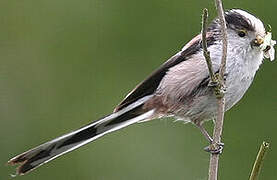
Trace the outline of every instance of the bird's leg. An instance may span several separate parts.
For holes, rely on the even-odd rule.
[[[212,138],[207,131],[203,126],[203,125],[199,123],[200,124],[196,124],[196,125],[204,136],[208,141],[211,145],[213,141],[213,139]]]
[[[212,153],[213,154],[221,154],[223,150],[224,144],[225,143],[214,143],[212,138],[207,131],[203,126],[202,124],[198,123],[195,125],[199,128],[201,132],[208,141],[209,141],[210,145],[204,148],[205,151],[208,152]]]

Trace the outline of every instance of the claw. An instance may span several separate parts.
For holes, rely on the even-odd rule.
[[[210,153],[213,154],[221,154],[223,151],[224,143],[213,143],[203,149],[205,150],[205,151]]]
[[[226,81],[228,74],[229,73],[225,73],[223,78],[224,80],[225,81]]]
[[[217,82],[209,81],[208,86],[208,87],[212,87],[213,88],[217,87],[219,83]]]

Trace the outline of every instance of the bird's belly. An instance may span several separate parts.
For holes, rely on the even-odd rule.
[[[188,119],[193,122],[196,123],[199,121],[203,121],[212,119],[216,116],[217,110],[217,101],[213,91],[213,89],[212,89],[208,93],[202,96],[196,96],[193,100],[191,104],[185,104],[181,111],[177,112],[179,118],[180,117],[183,119]],[[233,76],[227,76],[226,84],[225,101],[225,108],[226,112],[228,110],[238,102],[243,96],[244,95],[251,84],[252,80],[253,82],[254,72],[253,75],[246,75],[246,73],[242,70],[243,71],[235,72],[229,72],[234,74],[231,75]]]

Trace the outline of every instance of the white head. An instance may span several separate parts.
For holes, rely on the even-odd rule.
[[[263,22],[259,19],[253,15],[243,10],[239,9],[233,9],[231,10],[226,13],[227,15],[231,13],[237,13],[243,16],[248,23],[253,29],[257,34],[258,35],[264,36],[265,34],[265,30]]]
[[[225,17],[227,26],[227,31],[229,36],[228,39],[229,39],[231,44],[243,46],[245,48],[250,47],[256,50],[259,50],[256,47],[260,46],[263,42],[263,38],[264,38],[266,34],[264,26],[261,20],[249,13],[243,10],[237,9],[234,9],[230,10],[225,13]]]
[[[232,9],[225,12],[226,26],[227,24],[228,41],[229,47],[235,48],[240,51],[247,53],[251,53],[253,56],[257,56],[254,54],[260,54],[263,58],[263,56],[272,60],[274,59],[274,50],[273,46],[275,45],[275,41],[271,41],[271,33],[266,32],[263,22],[259,19],[253,15],[243,10],[239,9]],[[215,39],[221,39],[220,33],[220,29],[219,20],[215,19],[211,24],[208,31],[213,32],[215,36]],[[244,56],[248,56],[247,54]]]

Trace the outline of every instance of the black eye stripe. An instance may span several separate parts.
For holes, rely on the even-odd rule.
[[[244,29],[248,31],[254,31],[255,29],[253,25],[252,25],[250,21],[240,14],[236,12],[232,11],[228,11],[225,13],[225,17],[227,24],[227,26],[234,29]]]

